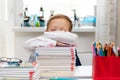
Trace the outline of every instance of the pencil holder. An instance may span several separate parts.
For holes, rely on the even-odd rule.
[[[120,57],[111,56],[107,57],[109,56],[93,56],[92,72],[93,80],[120,80]]]

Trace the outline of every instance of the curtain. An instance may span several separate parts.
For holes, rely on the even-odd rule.
[[[109,30],[109,40],[111,41],[115,41],[113,42],[117,43],[117,37],[118,33],[117,35],[118,23],[118,15],[119,17],[118,12],[118,0],[109,0],[108,3],[108,16],[109,14],[108,18]]]

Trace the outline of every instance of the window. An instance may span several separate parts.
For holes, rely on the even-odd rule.
[[[54,14],[60,13],[65,14],[72,18],[73,16],[73,9],[77,10],[76,11],[77,16],[80,17],[91,16],[95,16],[95,12],[96,0],[23,0],[23,2],[24,8],[23,6],[24,10],[26,6],[27,7],[29,11],[29,14],[32,15],[34,14],[35,16],[35,14],[38,15],[41,5],[42,6],[44,10],[44,15],[46,21],[50,16],[50,11],[54,11]]]

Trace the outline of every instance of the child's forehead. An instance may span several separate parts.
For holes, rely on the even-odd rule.
[[[67,19],[63,18],[56,18],[58,19],[54,19],[49,22],[52,23],[56,23],[54,22],[59,23],[65,23],[69,24],[69,21]]]
[[[62,16],[54,16],[56,17],[52,17],[48,20],[47,25],[47,29],[54,28],[55,26],[62,29],[64,28],[70,31],[72,30],[72,22],[68,17]]]
[[[65,21],[69,21],[65,18],[55,18],[50,21],[58,21],[60,20]]]

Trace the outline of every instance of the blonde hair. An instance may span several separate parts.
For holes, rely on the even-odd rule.
[[[68,16],[62,14],[58,14],[53,16],[48,20],[47,25],[47,29],[48,29],[50,22],[54,19],[61,19],[59,18],[65,19],[69,22],[70,26],[69,27],[69,31],[72,31],[72,26],[73,28],[72,23],[72,22]]]

